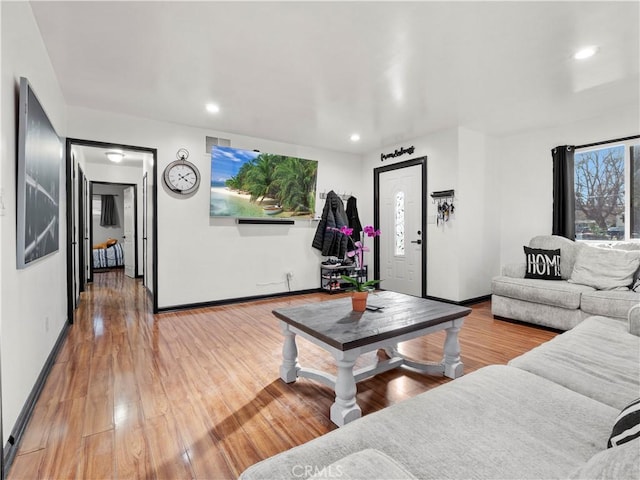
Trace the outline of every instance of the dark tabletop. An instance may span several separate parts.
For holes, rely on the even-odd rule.
[[[274,310],[273,313],[276,317],[310,335],[340,350],[347,350],[391,338],[465,316],[472,311],[468,308],[388,291],[369,294],[368,304],[385,307],[377,311],[352,312],[351,298],[342,298],[336,300],[312,303],[301,306]]]

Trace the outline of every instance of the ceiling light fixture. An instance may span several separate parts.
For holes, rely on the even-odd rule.
[[[353,142],[356,142],[360,140],[360,135],[358,133],[354,133],[350,136],[350,140]]]
[[[124,157],[124,153],[123,152],[115,151],[110,151],[105,153],[107,157],[111,162],[118,163],[122,161]]]
[[[220,109],[220,108],[217,104],[211,103],[210,103],[206,105],[206,110],[211,113],[219,113]]]
[[[583,60],[592,57],[597,51],[597,47],[593,46],[589,46],[581,49],[576,52],[573,57],[577,60]]]

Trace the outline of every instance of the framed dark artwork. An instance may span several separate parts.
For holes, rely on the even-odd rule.
[[[60,198],[60,183],[63,161],[64,147],[31,86],[26,78],[21,77],[19,95],[17,177],[17,269],[25,268],[35,261],[56,252],[59,248]]]
[[[318,161],[222,146],[212,146],[211,154],[210,217],[217,217],[293,219],[306,219],[313,218],[315,210],[317,173]]]

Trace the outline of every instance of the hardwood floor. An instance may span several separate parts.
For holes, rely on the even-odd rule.
[[[10,479],[118,478],[169,479],[193,478],[206,479],[235,478],[251,464],[337,428],[329,421],[329,409],[333,399],[332,389],[304,378],[288,386],[279,379],[282,337],[272,309],[297,304],[330,300],[338,297],[321,293],[154,315],[140,281],[124,277],[121,272],[96,273],[94,282],[83,295],[77,316],[38,401],[9,474]],[[492,319],[489,301],[474,306],[459,335],[466,374],[489,364],[502,364],[554,336],[554,332]],[[365,415],[452,380],[443,377],[425,376],[406,370],[389,371],[359,384],[357,399]],[[441,332],[400,345],[401,352],[423,360],[439,361],[445,332]],[[330,354],[300,338],[298,342],[300,363],[336,372]],[[359,360],[358,366],[372,360],[374,352]]]

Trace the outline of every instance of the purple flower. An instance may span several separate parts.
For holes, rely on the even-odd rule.
[[[351,236],[353,232],[353,228],[349,228],[348,226],[343,226],[340,228],[340,232],[347,236]]]
[[[381,233],[380,230],[376,230],[372,225],[366,225],[363,230],[365,234],[369,237],[373,237],[380,236]]]

